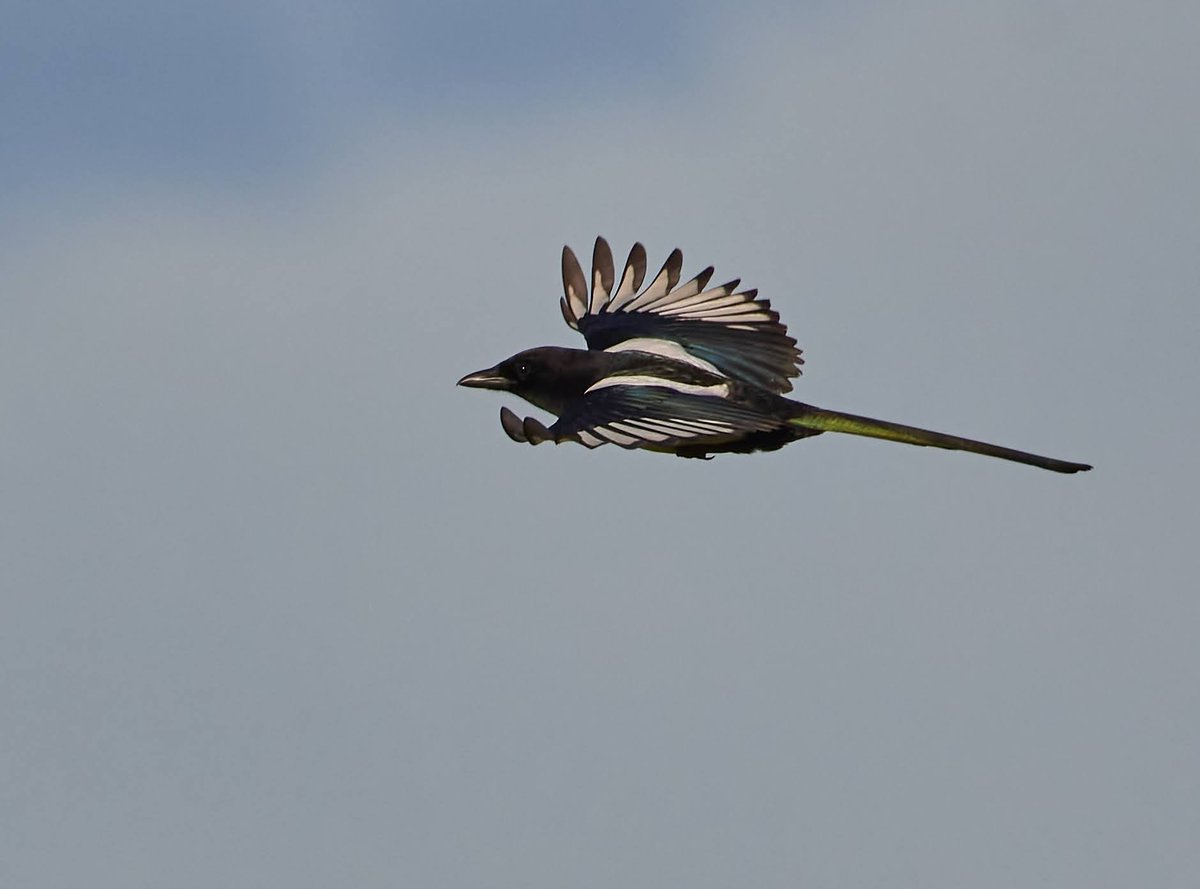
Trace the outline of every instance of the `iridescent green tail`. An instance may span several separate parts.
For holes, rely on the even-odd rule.
[[[796,426],[817,431],[845,433],[923,446],[966,451],[1021,463],[1061,473],[1074,473],[1092,469],[1090,465],[1059,460],[974,440],[904,425],[801,404],[797,404],[797,415],[788,421]]]

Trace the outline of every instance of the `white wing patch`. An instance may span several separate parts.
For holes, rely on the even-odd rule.
[[[642,426],[635,421],[629,422],[621,421],[608,424],[613,428],[625,433],[634,435],[644,440],[654,441],[656,442],[666,440],[672,436],[665,433],[646,428]]]
[[[628,374],[606,377],[595,383],[585,391],[585,395],[600,389],[616,386],[638,386],[663,388],[686,394],[725,398],[729,396],[730,388],[729,383],[724,383],[708,386],[680,382],[653,376]]]
[[[714,434],[720,434],[732,432],[734,428],[731,424],[713,420],[698,421],[694,420],[685,420],[676,418],[668,421],[673,426],[681,427],[684,432],[691,435]]]
[[[704,421],[641,417],[607,422],[576,433],[580,442],[591,449],[607,443],[612,443],[622,447],[634,447],[645,443],[656,444],[666,441],[732,434],[734,426],[720,421]]]
[[[725,377],[723,373],[713,364],[692,354],[677,342],[667,340],[645,337],[639,337],[622,341],[604,350],[611,353],[627,351],[638,351],[658,355],[688,364],[718,376]]]
[[[625,435],[609,426],[595,426],[592,431],[608,441],[621,446],[627,446],[635,444],[638,440],[636,437]]]

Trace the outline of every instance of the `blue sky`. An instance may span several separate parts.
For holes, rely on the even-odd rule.
[[[1195,563],[1200,234],[1198,13],[1185,3],[927,2],[898,4],[637,6],[491,5],[8,4],[0,30],[0,308],[0,599],[5,617],[0,657],[0,884],[26,886],[795,886],[1190,886],[1200,865],[1200,665]],[[997,461],[828,435],[774,453],[697,462],[607,448],[517,447],[499,429],[499,396],[454,388],[456,378],[530,345],[574,343],[557,312],[561,244],[586,252],[600,233],[621,253],[640,238],[655,262],[679,245],[689,272],[709,264],[768,295],[807,354],[797,398],[1095,464],[1087,476],[1063,477]]]
[[[415,127],[432,127],[466,117],[493,120],[548,110],[555,104],[609,103],[648,88],[663,96],[682,89],[699,72],[698,44],[706,38],[715,11],[701,7],[681,18],[666,3],[618,4],[590,7],[525,2],[498,7],[485,3],[416,4],[220,3],[203,4],[116,3],[23,4],[7,13],[0,53],[5,84],[0,111],[11,124],[1,152],[5,188],[24,193],[66,179],[72,185],[103,177],[195,178],[243,187],[281,173],[297,175],[342,144],[346,132],[382,117]]]

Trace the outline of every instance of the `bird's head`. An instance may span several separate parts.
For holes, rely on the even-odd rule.
[[[555,347],[539,347],[520,352],[492,367],[466,375],[457,382],[460,386],[512,392],[533,404],[559,416],[566,401],[583,393],[598,377],[591,355],[588,351]]]

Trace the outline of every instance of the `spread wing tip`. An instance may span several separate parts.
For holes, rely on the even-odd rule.
[[[683,253],[675,247],[653,279],[646,286],[647,254],[642,242],[634,242],[617,282],[610,244],[601,236],[594,241],[589,281],[570,247],[563,248],[564,297],[559,304],[566,324],[586,337],[589,349],[606,349],[624,340],[657,337],[677,342],[690,351],[701,350],[709,361],[715,351],[722,360],[716,362],[730,373],[784,393],[792,388],[788,380],[799,375],[803,360],[793,338],[768,299],[759,299],[757,287],[740,290],[740,278],[708,288],[714,270],[710,265],[681,285]]]
[[[502,407],[500,412],[501,424],[503,429],[510,439],[516,442],[536,445],[548,441],[557,442],[558,438],[549,428],[533,417],[527,417],[523,419],[506,407]]]

